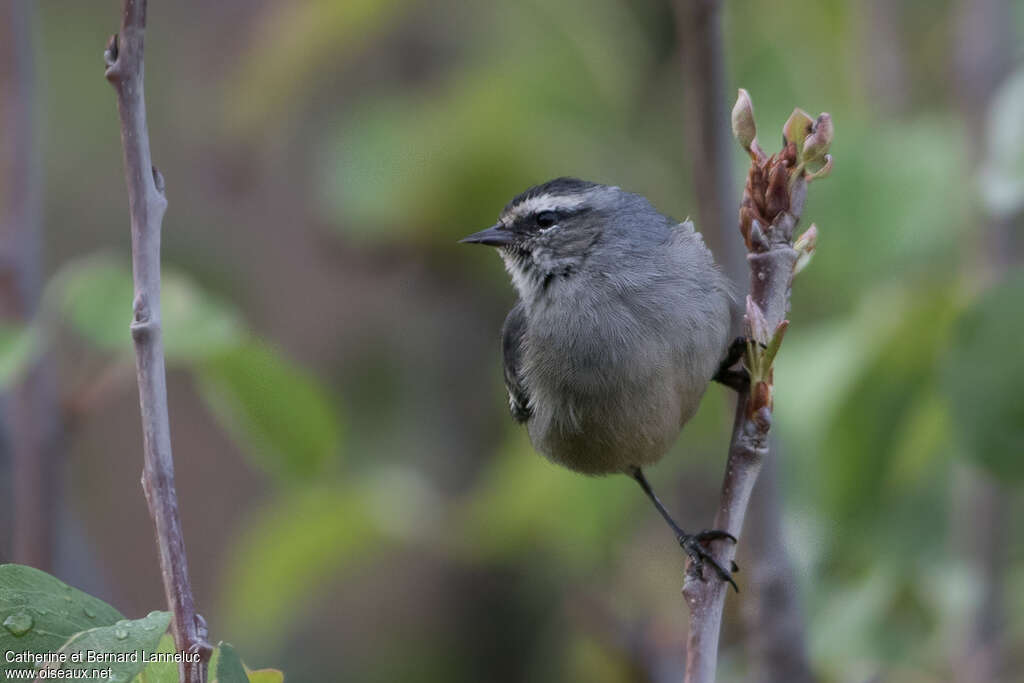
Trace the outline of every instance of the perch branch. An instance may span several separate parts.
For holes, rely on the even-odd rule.
[[[164,355],[161,329],[160,282],[160,255],[161,223],[167,205],[163,177],[151,162],[144,96],[144,35],[146,19],[146,0],[124,0],[121,31],[112,37],[105,52],[106,76],[116,91],[130,213],[134,292],[133,317],[130,328],[134,344],[144,442],[144,462],[142,485],[155,527],[165,596],[172,614],[172,629],[177,649],[181,652],[201,655],[195,660],[179,664],[179,679],[184,683],[205,683],[206,663],[210,653],[204,621],[196,612],[189,575],[175,487],[168,412]]]
[[[733,144],[726,116],[727,95],[721,0],[677,0],[673,3],[682,63],[685,116],[682,124],[694,183],[698,225],[732,282],[742,282],[748,271],[743,244],[733,238],[738,200],[733,176]],[[764,683],[806,683],[813,680],[806,654],[803,613],[795,587],[797,577],[782,545],[781,490],[764,479],[775,464],[778,439],[773,439],[763,472],[750,500],[750,532],[743,549],[744,588],[742,598],[747,628],[745,641],[750,652],[753,678]],[[740,312],[734,309],[732,327],[738,331]]]
[[[747,298],[745,322],[748,345],[745,362],[750,378],[749,388],[739,394],[722,492],[714,526],[739,538],[751,493],[768,450],[773,406],[773,361],[788,325],[787,318],[792,279],[813,253],[817,231],[814,225],[794,244],[794,231],[801,215],[809,182],[828,173],[832,162],[827,153],[832,137],[832,122],[826,113],[813,120],[798,109],[785,125],[783,150],[767,157],[757,143],[752,104],[746,92],[741,90],[733,115],[733,133],[752,159],[740,212],[740,231],[746,244],[750,278],[750,294]],[[715,679],[720,628],[726,592],[725,582],[704,579],[691,564],[682,592],[690,609],[685,683],[712,683]],[[718,563],[729,567],[736,553],[732,544],[718,544],[713,552]]]

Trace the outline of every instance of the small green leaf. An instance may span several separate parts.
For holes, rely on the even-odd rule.
[[[801,109],[795,108],[783,126],[783,135],[786,142],[791,142],[795,143],[798,153],[802,151],[805,139],[810,135],[814,120],[805,112]]]
[[[97,668],[111,670],[109,681],[129,681],[147,666],[146,661],[153,655],[169,625],[171,617],[170,613],[154,611],[142,619],[117,621],[114,625],[98,627],[75,634],[59,649],[70,658],[66,662],[49,664],[46,669],[56,671],[89,671]]]
[[[220,655],[214,675],[217,683],[249,683],[249,678],[246,672],[244,665],[232,646],[229,643],[221,642],[219,646]]]
[[[1024,318],[1020,314],[1020,303],[1024,298],[1024,270],[1019,270],[976,300],[956,322],[948,354],[943,360],[942,383],[952,407],[950,417],[956,436],[966,455],[1004,480],[1018,483],[1024,480],[1024,368],[1020,348],[1024,333]]]
[[[275,669],[262,669],[248,672],[249,683],[283,683],[284,679],[283,671]]]
[[[201,394],[215,414],[238,440],[250,447],[262,466],[272,473],[290,478],[307,478],[323,474],[339,455],[341,438],[338,411],[325,391],[313,377],[263,344],[251,342],[208,357],[199,367],[198,379]]]
[[[29,651],[37,654],[54,653],[74,634],[99,626],[111,625],[124,618],[117,610],[100,600],[71,587],[49,574],[27,566],[7,564],[0,566],[0,624],[0,653]],[[7,662],[5,657],[0,656],[0,671],[34,668],[32,663]]]

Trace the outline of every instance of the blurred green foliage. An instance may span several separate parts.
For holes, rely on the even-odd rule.
[[[106,256],[86,257],[65,267],[51,282],[50,293],[60,299],[61,308],[75,329],[101,350],[124,352],[131,349],[131,337],[125,333],[126,319],[130,319],[133,290],[130,270],[126,264]],[[162,274],[161,297],[165,350],[170,361],[187,363],[218,354],[241,343],[244,333],[238,314],[231,306],[208,291],[203,291],[184,273],[171,268]]]
[[[1,325],[0,330],[0,388],[5,388],[11,385],[20,375],[33,355],[33,350],[37,345],[36,330],[30,326]]]
[[[338,413],[327,393],[312,376],[288,362],[265,345],[249,342],[239,344],[206,357],[198,368],[199,391],[213,411],[237,438],[248,445],[266,469],[283,478],[309,480],[327,473],[336,465],[341,450],[341,432]]]
[[[517,0],[507,3],[305,0],[246,9],[211,69],[197,32],[197,72],[175,41],[193,30],[195,15],[154,8],[147,57],[156,150],[192,171],[191,155],[210,147],[228,160],[195,173],[194,200],[170,205],[181,231],[164,284],[164,325],[169,363],[187,373],[214,417],[268,480],[269,491],[244,489],[249,505],[228,538],[219,538],[214,620],[249,661],[284,662],[286,670],[330,680],[638,680],[634,652],[595,619],[572,616],[575,594],[597,595],[616,621],[669,660],[678,653],[685,608],[677,596],[682,560],[636,487],[622,478],[586,479],[551,466],[532,453],[525,434],[504,415],[496,331],[511,296],[496,259],[456,248],[453,240],[490,223],[511,195],[558,174],[578,175],[644,193],[663,211],[683,219],[695,206],[682,132],[682,95],[671,7],[655,0]],[[1024,161],[1021,73],[1009,79],[994,100],[985,131],[965,130],[948,71],[955,14],[950,3],[885,4],[900,40],[888,66],[872,50],[876,18],[860,3],[725,2],[728,82],[750,89],[769,149],[793,107],[832,113],[836,127],[834,173],[813,186],[804,215],[821,229],[816,257],[794,285],[791,327],[776,363],[776,427],[780,436],[785,535],[805,599],[812,661],[822,680],[948,681],[951,638],[984,586],[952,548],[950,511],[957,469],[975,466],[999,480],[1020,520],[1019,484],[1023,468],[1021,273],[993,274],[986,230],[996,216],[1020,243],[1021,172]],[[132,284],[125,264],[102,256],[65,266],[49,289],[63,319],[102,354],[128,354]],[[729,408],[713,388],[675,450],[652,475],[668,504],[689,527],[711,519],[729,428]],[[67,172],[77,159],[114,159],[115,137],[71,139],[56,125],[51,175],[79,192],[95,178]],[[1006,551],[1007,646],[1024,643],[1024,546],[1015,532]],[[22,367],[29,331],[0,330],[0,383]],[[46,22],[53,39],[70,45],[88,14],[69,6]],[[320,298],[311,255],[334,250],[342,274]],[[335,315],[345,322],[299,356],[279,350],[307,342],[306,326]],[[58,112],[87,95],[69,70],[55,73]],[[746,674],[741,643],[726,638],[722,671],[734,680]],[[222,173],[261,198],[234,214],[235,184],[204,188]],[[260,284],[273,279],[298,281],[289,307]],[[160,145],[159,130],[173,130],[195,145]],[[896,95],[879,86],[878,77],[902,75]],[[306,248],[289,262],[280,236]],[[243,238],[227,236],[225,215],[242,226]],[[99,129],[105,115],[86,110],[82,121]],[[1024,7],[1017,1],[1013,35],[1020,39]],[[326,615],[336,598],[348,611]],[[484,388],[464,400],[467,384]]]
[[[313,589],[328,580],[338,578],[349,565],[367,561],[368,552],[378,546],[382,539],[382,530],[372,515],[372,504],[358,488],[311,488],[282,497],[253,519],[247,532],[235,542],[226,574],[225,591],[221,599],[224,605],[228,633],[237,633],[266,647],[274,645],[288,629],[293,628],[314,595]]]
[[[1009,275],[979,296],[958,320],[940,373],[950,404],[949,415],[960,447],[965,455],[988,469],[1003,482],[1019,484],[1024,477],[1024,364],[1021,360],[1021,342],[1024,338],[1024,316],[1019,315],[1024,297],[1024,270]]]
[[[162,326],[165,331],[165,349],[169,362],[180,364],[195,374],[201,396],[228,432],[246,446],[261,467],[284,480],[307,479],[327,473],[335,464],[341,449],[340,416],[328,393],[313,377],[267,346],[252,340],[236,311],[182,273],[170,268],[162,277]],[[91,257],[68,266],[52,280],[48,295],[59,299],[61,307],[73,329],[102,351],[129,353],[132,342],[124,320],[134,293],[130,274],[125,265],[104,257]]]

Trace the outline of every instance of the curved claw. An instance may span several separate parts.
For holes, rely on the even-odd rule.
[[[701,543],[706,545],[710,541],[727,539],[733,542],[734,544],[737,543],[737,538],[730,533],[722,530],[704,530],[694,535],[695,538]]]
[[[706,530],[697,534],[685,535],[679,538],[679,543],[690,558],[701,581],[705,580],[703,570],[705,563],[711,566],[721,580],[729,583],[738,594],[739,590],[729,571],[724,568],[705,548],[707,543],[716,540],[730,540],[735,543],[737,539],[730,533],[719,530]],[[737,571],[738,567],[732,562],[733,571]]]

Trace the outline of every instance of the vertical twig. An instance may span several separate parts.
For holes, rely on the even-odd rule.
[[[40,294],[41,246],[40,169],[36,144],[32,4],[29,0],[11,0],[5,4],[0,22],[0,79],[4,153],[0,165],[0,181],[4,186],[0,226],[0,318],[21,325],[31,324],[37,312]],[[11,454],[13,517],[13,561],[45,569],[52,565],[54,512],[58,497],[54,468],[60,430],[53,368],[45,352],[34,356],[4,399],[6,441]],[[37,348],[44,351],[47,340],[40,338]]]
[[[752,158],[740,212],[740,230],[748,251],[747,258],[750,270],[750,294],[747,298],[745,325],[748,342],[745,364],[750,375],[750,387],[739,394],[722,493],[714,527],[739,537],[754,484],[768,451],[773,402],[773,361],[787,327],[790,288],[793,276],[812,254],[817,232],[813,225],[794,245],[794,230],[801,215],[809,181],[829,173],[832,158],[826,155],[832,139],[832,121],[826,113],[813,120],[797,109],[784,128],[783,151],[767,157],[757,143],[752,104],[742,89],[733,114],[733,133]],[[727,583],[705,579],[691,565],[682,591],[690,609],[686,683],[710,683],[715,680],[719,637]],[[735,555],[735,546],[720,543],[714,553],[720,565],[729,566]]]
[[[163,344],[161,331],[160,270],[161,223],[167,205],[163,177],[151,162],[144,96],[144,34],[146,22],[146,0],[124,0],[121,30],[111,38],[105,53],[106,77],[116,89],[130,213],[134,291],[133,318],[130,327],[135,349],[144,443],[144,462],[142,485],[154,523],[166,600],[173,615],[172,628],[178,651],[192,655],[178,668],[182,682],[203,683],[206,678],[206,661],[210,652],[202,619],[195,610],[176,495],[170,437]]]
[[[718,0],[676,0],[673,5],[682,60],[685,113],[684,132],[694,182],[699,224],[732,281],[741,282],[747,270],[744,248],[733,238],[737,205],[733,176],[733,142],[726,119],[727,95],[725,59],[722,32],[722,3]],[[756,539],[744,545],[749,552],[744,600],[749,624],[749,640],[755,659],[756,676],[763,682],[785,681],[798,683],[813,680],[807,658],[802,610],[795,590],[796,578],[782,542],[781,505],[779,487],[761,485],[750,502],[752,515],[758,526],[750,530]],[[765,637],[769,634],[784,634],[788,646],[784,652]],[[769,459],[766,467],[773,468],[775,464]],[[801,672],[801,678],[792,678],[796,672]]]

